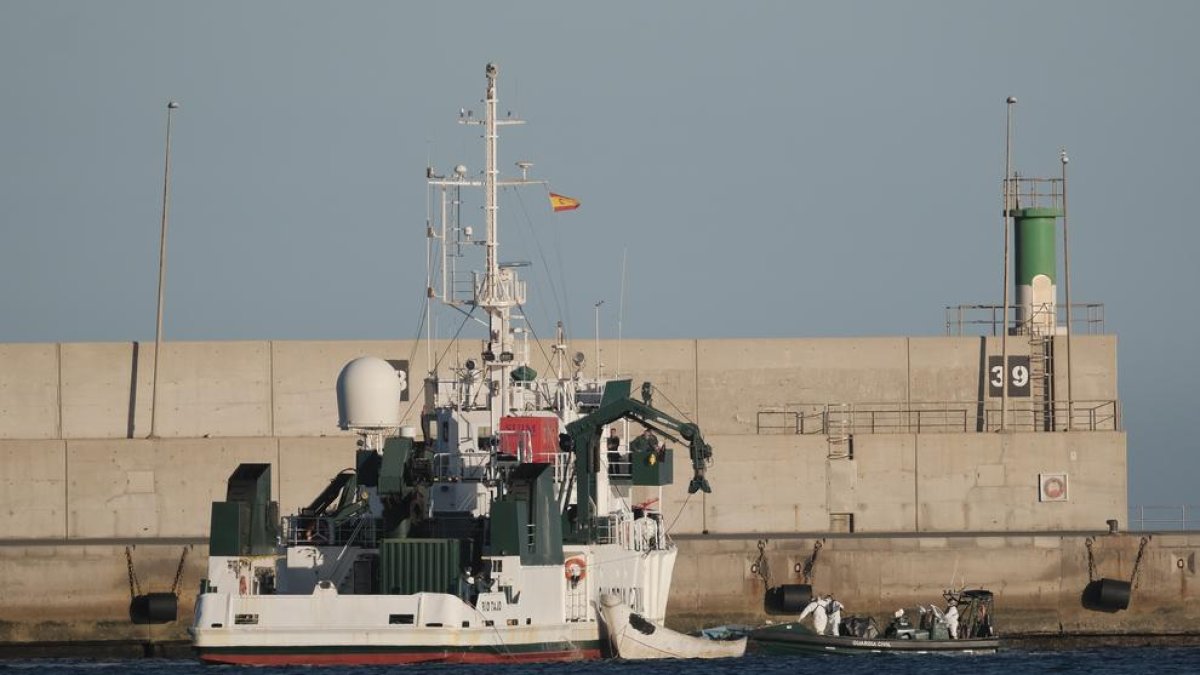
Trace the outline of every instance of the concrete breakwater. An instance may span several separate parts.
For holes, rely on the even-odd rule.
[[[1200,624],[1200,593],[1195,564],[1200,545],[1200,534],[974,534],[943,536],[842,536],[696,535],[679,537],[680,554],[668,609],[669,623],[680,630],[725,623],[755,624],[788,618],[763,612],[764,568],[772,583],[798,583],[817,542],[822,544],[810,570],[814,590],[836,594],[854,615],[890,616],[896,608],[941,602],[941,592],[950,586],[984,587],[996,592],[997,627],[1006,634],[1187,634]],[[204,573],[206,544],[169,541],[145,541],[132,549],[135,570],[143,591],[167,590],[171,587],[183,548],[189,548],[182,575],[179,620],[156,626],[131,625],[125,545],[118,543],[10,543],[0,547],[0,575],[5,589],[0,609],[0,642],[168,641],[185,639],[199,579]],[[1092,540],[1094,575],[1136,581],[1129,609],[1116,612],[1085,610],[1080,597],[1089,580],[1087,541]],[[1143,536],[1148,540],[1134,576],[1134,566]]]
[[[690,536],[680,542],[681,551],[669,608],[674,621],[685,627],[709,626],[714,621],[757,623],[787,618],[763,614],[761,568],[767,568],[772,583],[799,583],[817,543],[821,544],[809,578],[816,593],[832,593],[847,606],[848,615],[890,617],[896,609],[936,603],[944,606],[941,592],[952,587],[985,588],[996,593],[996,625],[1004,634],[1195,633],[1200,617],[1195,558],[1200,546],[1200,534],[1179,533],[1089,534],[1018,534],[960,533],[948,536],[827,536],[766,539]],[[1134,582],[1129,609],[1112,612],[1086,609],[1081,597],[1090,580],[1102,577]],[[1088,543],[1093,551],[1090,571]]]

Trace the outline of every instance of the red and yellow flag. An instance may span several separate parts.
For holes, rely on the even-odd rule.
[[[579,208],[580,202],[576,199],[555,193],[550,192],[549,196],[552,208],[556,212],[572,210]]]

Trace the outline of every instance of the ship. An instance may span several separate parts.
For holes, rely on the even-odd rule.
[[[340,428],[359,434],[352,467],[339,473],[308,505],[283,518],[271,496],[271,465],[242,463],[230,474],[224,500],[212,503],[209,557],[189,632],[198,658],[209,663],[264,665],[487,663],[580,660],[608,656],[599,597],[615,597],[647,621],[663,624],[677,551],[664,522],[661,487],[673,483],[675,444],[687,450],[692,470],[688,493],[712,491],[706,474],[713,453],[696,423],[656,407],[652,383],[642,383],[635,399],[633,381],[586,373],[583,353],[569,356],[563,322],[558,323],[547,377],[534,371],[520,266],[499,258],[499,189],[547,185],[528,176],[529,162],[518,162],[520,177],[501,178],[497,151],[499,128],[524,121],[497,113],[498,67],[487,64],[483,117],[463,109],[458,122],[483,127],[484,171],[472,177],[461,163],[447,174],[425,171],[431,206],[425,226],[429,256],[427,298],[484,324],[487,330],[468,359],[440,351],[411,404],[422,403],[418,428],[405,426],[408,374],[394,363],[365,354],[344,366],[337,383]],[[461,217],[464,191],[481,188],[486,234],[479,239]],[[482,259],[482,270],[465,271],[472,252]],[[634,503],[634,496],[657,489],[658,496]]]

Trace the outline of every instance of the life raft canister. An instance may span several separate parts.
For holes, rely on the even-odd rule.
[[[586,559],[582,556],[573,556],[566,559],[564,563],[564,574],[566,579],[573,584],[582,580],[586,577],[587,567]]]

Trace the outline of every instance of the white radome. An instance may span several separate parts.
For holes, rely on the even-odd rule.
[[[377,357],[367,356],[355,359],[344,366],[338,378],[337,389],[340,429],[387,429],[401,426],[400,401],[405,384],[397,370],[385,360]]]

